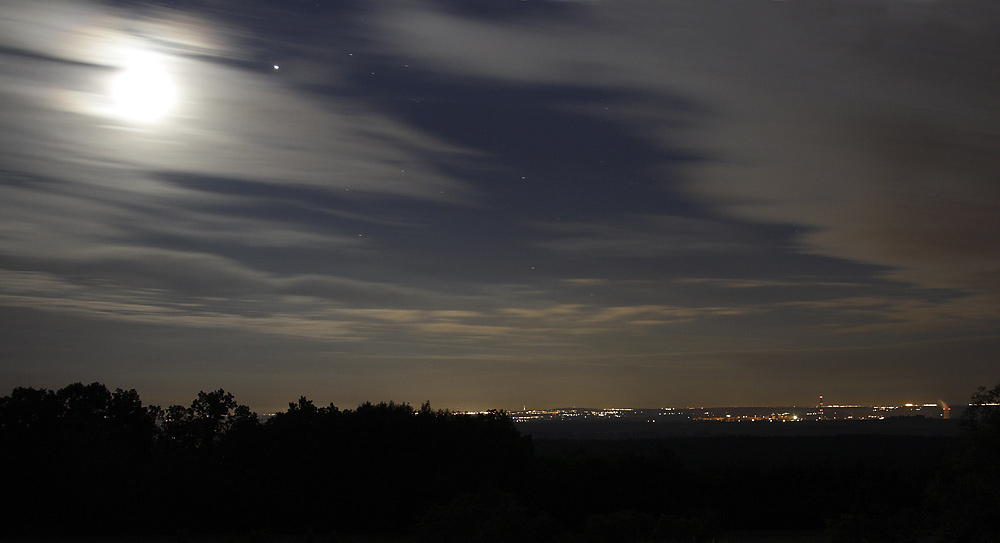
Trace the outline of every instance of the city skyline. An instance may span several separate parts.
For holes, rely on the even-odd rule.
[[[913,400],[963,402],[979,387],[1000,383],[996,354],[1000,349],[1000,108],[1000,8],[991,0],[678,1],[624,0],[184,0],[0,0],[0,387],[61,387],[76,381],[137,390],[149,404],[186,404],[201,390],[225,389],[258,412],[273,412],[304,395],[320,405],[392,401],[470,410],[541,405],[806,405],[821,393],[844,404],[902,404]]]

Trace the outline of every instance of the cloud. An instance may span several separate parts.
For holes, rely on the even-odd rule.
[[[684,129],[642,123],[641,116],[667,115],[664,104],[653,101],[636,110],[617,108],[647,135],[658,134],[665,145],[681,145],[706,158],[684,166],[683,193],[736,220],[797,227],[796,251],[879,266],[887,277],[923,287],[995,292],[999,273],[996,177],[1000,147],[993,96],[1000,90],[999,67],[996,5],[982,0],[926,3],[899,0],[880,3],[846,1],[826,6],[768,2],[676,2],[651,8],[642,2],[588,4],[567,18],[542,26],[466,18],[416,2],[403,10],[385,10],[380,20],[395,44],[446,72],[554,85],[568,82],[641,89],[652,94],[697,95],[713,115],[686,124]],[[633,223],[545,226],[560,235],[540,245],[561,252],[639,256],[695,248],[693,224],[652,228]],[[682,238],[685,227],[692,235],[688,244]]]
[[[97,254],[67,272],[3,271],[3,304],[128,322],[197,328],[219,328],[335,342],[382,338],[414,344],[434,344],[443,338],[454,346],[467,345],[477,350],[476,341],[488,340],[508,352],[520,345],[579,347],[588,336],[634,334],[642,327],[662,327],[741,315],[761,310],[753,307],[687,307],[656,305],[608,306],[593,304],[572,304],[513,293],[503,298],[439,292],[334,277],[306,276],[284,278],[271,276],[217,257],[143,249],[130,249]]]
[[[1000,264],[997,113],[997,6],[989,1],[844,0],[832,3],[740,1],[499,2],[495,11],[448,0],[309,3],[254,2],[254,10],[201,1],[170,5],[0,0],[0,107],[0,306],[39,324],[8,332],[26,363],[75,350],[90,330],[129,329],[133,360],[181,337],[209,353],[218,336],[236,345],[282,344],[283,353],[241,355],[301,376],[305,384],[342,374],[411,390],[460,373],[499,398],[517,396],[501,387],[550,392],[562,384],[609,401],[636,390],[648,398],[694,386],[737,394],[758,366],[805,379],[814,354],[829,362],[862,351],[870,363],[917,338],[995,335]],[[161,54],[180,90],[178,106],[164,122],[139,127],[108,115],[107,85],[131,47]],[[963,366],[978,371],[982,344],[962,347]],[[88,355],[95,361],[119,338],[109,336]],[[274,373],[260,369],[261,382],[273,387]],[[793,395],[792,378],[772,389]],[[545,386],[524,382],[532,370]],[[72,340],[48,342],[65,331]]]
[[[849,129],[837,124],[827,125],[825,135],[812,128],[785,126],[775,136],[761,135],[773,146],[784,145],[787,158],[760,156],[758,165],[722,165],[703,168],[690,189],[735,216],[766,222],[796,223],[804,227],[797,239],[801,250],[884,266],[891,278],[930,288],[950,288],[997,292],[991,273],[1000,268],[1000,256],[997,252],[1000,209],[995,172],[999,166],[1000,138],[988,131],[961,129],[914,118],[889,121],[878,115],[850,120],[856,125]]]
[[[589,223],[562,221],[534,225],[536,229],[546,233],[549,239],[537,242],[539,246],[562,253],[579,254],[607,257],[654,258],[689,253],[729,254],[751,250],[751,238],[737,227],[718,221],[691,217],[639,215],[618,223]]]
[[[714,288],[731,289],[754,289],[791,287],[795,288],[826,287],[835,287],[854,288],[868,286],[860,283],[827,281],[819,280],[815,278],[763,279],[721,278],[702,278],[691,277],[676,279],[672,282],[683,285],[710,286]]]
[[[922,299],[911,297],[872,296],[848,297],[780,303],[781,307],[798,308],[812,313],[825,315],[830,322],[827,327],[830,332],[840,334],[875,334],[883,338],[888,336],[917,338],[942,337],[953,334],[966,335],[984,334],[989,335],[995,332],[996,314],[995,301],[992,295],[975,295],[953,296],[942,299]]]
[[[0,45],[9,44],[38,55],[34,57],[1,52],[8,60],[1,100],[12,110],[0,123],[6,168],[100,186],[142,184],[145,171],[178,170],[187,173],[310,186],[327,190],[451,202],[469,201],[470,191],[420,158],[423,153],[461,156],[462,150],[434,140],[358,103],[332,106],[304,93],[276,74],[244,69],[211,60],[225,58],[240,42],[233,37],[228,45],[197,46],[199,39],[181,36],[165,47],[148,32],[123,33],[128,21],[101,9],[82,27],[52,46],[53,22],[62,20],[58,6],[33,7],[17,2],[11,18],[24,26],[0,39]],[[178,105],[163,122],[137,127],[108,116],[108,84],[127,51],[145,47],[161,54],[178,88]],[[162,26],[195,37],[210,31],[189,15]],[[66,4],[67,12],[87,10],[83,2]]]

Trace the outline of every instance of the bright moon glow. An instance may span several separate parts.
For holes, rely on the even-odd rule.
[[[174,104],[176,91],[173,83],[166,70],[154,61],[146,59],[130,65],[113,80],[112,87],[112,94],[118,114],[131,120],[147,122],[157,120],[167,113]]]

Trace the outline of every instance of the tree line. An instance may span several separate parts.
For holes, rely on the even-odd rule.
[[[334,542],[339,534],[394,534],[428,542],[499,543],[507,542],[628,543],[643,541],[721,541],[730,530],[824,530],[831,542],[910,541],[923,537],[941,541],[995,542],[1000,508],[1000,387],[979,390],[964,417],[965,436],[953,454],[939,463],[912,465],[884,457],[849,463],[785,463],[774,465],[735,461],[723,465],[687,466],[671,451],[589,453],[584,449],[539,457],[506,413],[460,414],[397,403],[364,403],[353,409],[319,407],[304,397],[265,421],[225,391],[200,392],[190,405],[145,406],[135,391],[75,383],[58,390],[19,387],[0,399],[0,463],[6,473],[0,506],[6,516],[0,535],[225,534],[267,533],[320,534]]]

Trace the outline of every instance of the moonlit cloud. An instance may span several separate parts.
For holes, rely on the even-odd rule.
[[[594,254],[613,257],[661,257],[686,253],[721,253],[730,254],[745,251],[749,248],[751,240],[737,228],[724,223],[695,218],[664,216],[641,216],[629,218],[627,223],[618,225],[605,223],[585,224],[563,222],[541,225],[540,229],[551,232],[552,238],[539,243],[544,247],[560,252]]]
[[[143,388],[167,404],[201,388],[236,387],[265,411],[303,394],[338,403],[391,399],[462,408],[602,404],[791,403],[812,399],[820,388],[855,403],[890,401],[900,388],[957,401],[990,379],[1000,305],[999,171],[1000,11],[990,0],[838,0],[834,2],[572,1],[247,2],[243,4],[0,0],[0,309],[8,326],[0,340],[0,384],[59,387],[74,379]],[[161,118],[142,124],[115,114],[113,81],[136,55],[154,55],[175,87],[175,102]]]

